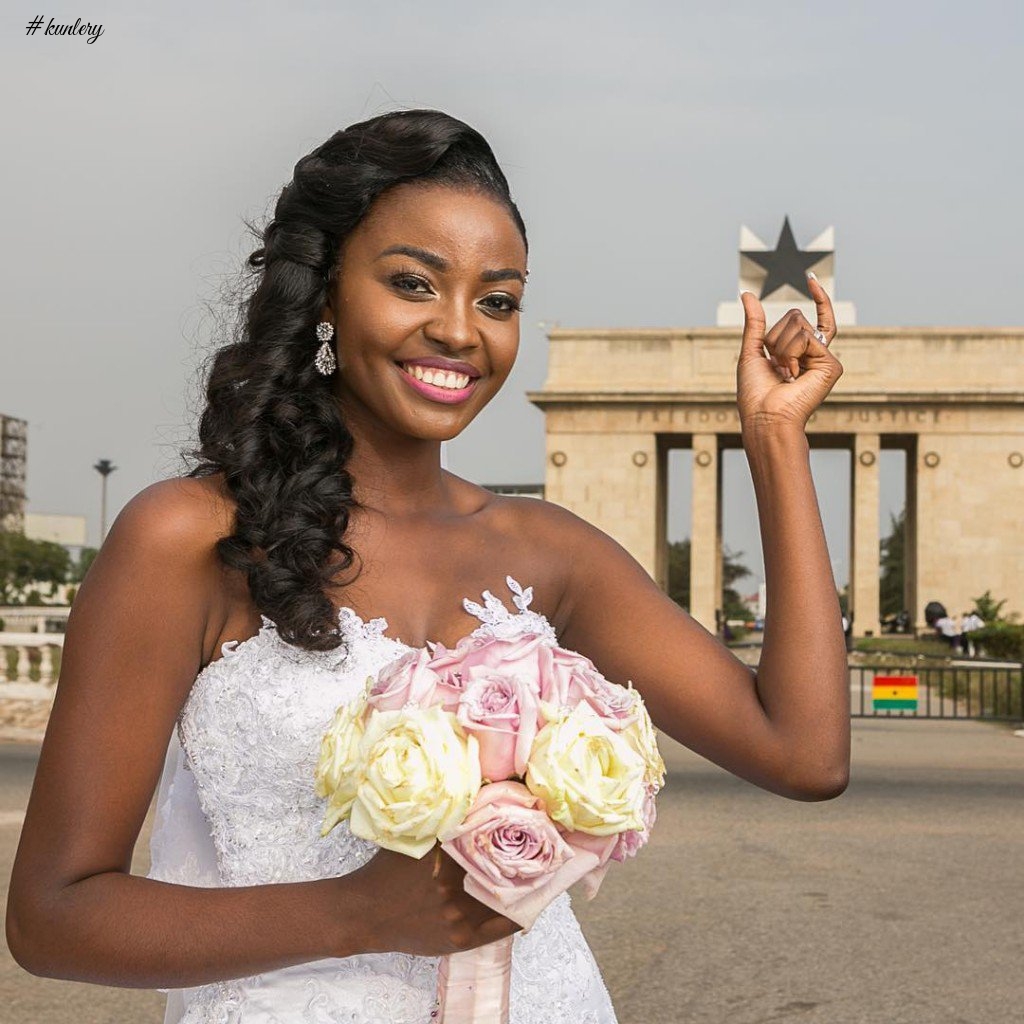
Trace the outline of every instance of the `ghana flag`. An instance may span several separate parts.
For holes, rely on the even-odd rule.
[[[900,709],[917,710],[918,693],[917,689],[918,679],[915,675],[903,676],[889,676],[875,675],[873,682],[873,704],[875,710],[888,709]]]

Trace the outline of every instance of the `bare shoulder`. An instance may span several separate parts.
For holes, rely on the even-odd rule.
[[[69,618],[69,629],[73,620],[102,621],[107,610],[126,601],[137,620],[152,601],[158,607],[187,609],[183,622],[202,611],[201,618],[190,627],[199,631],[204,661],[212,650],[228,609],[239,602],[239,574],[226,568],[217,550],[217,541],[233,532],[234,506],[218,474],[203,478],[179,477],[157,481],[136,493],[119,511],[81,585]],[[169,622],[160,614],[150,628],[168,629]]]
[[[555,559],[567,570],[573,567],[573,553],[588,546],[618,545],[616,541],[593,524],[564,506],[544,499],[521,497],[509,498],[516,503],[516,514],[521,517],[521,522],[536,538],[548,557]]]
[[[501,496],[505,505],[504,512],[512,524],[517,536],[529,538],[529,545],[536,567],[531,578],[548,579],[557,595],[557,601],[548,616],[560,637],[567,628],[573,602],[573,590],[577,582],[579,551],[589,546],[600,548],[602,541],[615,545],[613,540],[586,520],[565,507],[544,499],[524,496]]]
[[[480,568],[479,576],[492,576],[496,565],[502,566],[523,584],[534,588],[533,609],[545,615],[560,637],[567,624],[576,578],[574,570],[575,553],[589,544],[600,547],[601,543],[616,543],[579,515],[556,503],[529,495],[500,494],[450,474],[458,488],[458,506],[466,524],[472,523],[484,536],[473,544],[486,553],[486,564]]]
[[[234,506],[219,474],[207,477],[179,477],[160,480],[142,489],[129,500],[116,518],[111,531],[131,532],[137,539],[197,554],[208,554],[216,540],[232,532]]]
[[[523,496],[504,496],[504,500],[510,503],[510,514],[516,515],[521,526],[530,530],[546,547],[551,543],[563,549],[567,542],[571,542],[587,525],[586,521],[565,507],[545,499]]]

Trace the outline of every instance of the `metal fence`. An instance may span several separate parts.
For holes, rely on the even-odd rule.
[[[928,718],[1016,721],[1024,721],[1024,665],[1011,663],[982,664],[972,663],[951,666],[893,665],[862,665],[850,667],[851,715],[856,717]]]

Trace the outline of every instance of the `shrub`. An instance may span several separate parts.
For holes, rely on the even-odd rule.
[[[986,653],[993,657],[1024,662],[1024,624],[997,621],[979,629],[970,631],[968,635],[977,646],[983,647]]]

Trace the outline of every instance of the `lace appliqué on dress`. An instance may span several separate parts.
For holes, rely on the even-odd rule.
[[[488,590],[483,590],[484,607],[464,597],[463,607],[481,620],[483,624],[472,631],[472,637],[493,636],[502,639],[511,639],[526,632],[540,633],[549,644],[557,645],[557,635],[545,615],[527,609],[534,595],[532,586],[525,589],[510,576],[506,576],[506,584],[514,595],[513,602],[519,610],[518,614],[511,613],[500,600]]]

